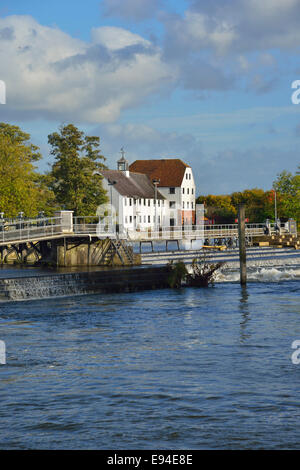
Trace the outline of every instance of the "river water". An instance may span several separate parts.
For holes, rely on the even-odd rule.
[[[300,448],[300,365],[292,363],[292,342],[300,339],[300,278],[295,270],[288,274],[273,268],[266,273],[260,269],[245,288],[240,288],[235,272],[206,289],[161,290],[119,294],[91,295],[33,300],[20,302],[4,302],[0,304],[0,339],[6,343],[6,365],[0,365],[0,449],[287,449]]]

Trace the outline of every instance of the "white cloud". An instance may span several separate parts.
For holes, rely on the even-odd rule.
[[[217,19],[201,13],[192,12],[187,10],[183,18],[179,16],[175,16],[167,17],[166,25],[168,38],[169,41],[173,41],[174,51],[179,44],[180,49],[187,49],[190,51],[196,51],[203,50],[208,48],[212,49],[221,55],[225,54],[237,37],[233,24],[225,19]]]
[[[233,0],[226,2],[219,0],[212,2],[204,2],[200,0],[192,0],[190,9],[186,10],[184,18],[168,18],[166,25],[171,32],[175,26],[181,33],[180,37],[185,37],[194,48],[202,48],[205,44],[214,48],[215,52],[224,54],[229,53],[239,53],[256,50],[266,50],[272,48],[293,48],[298,47],[300,36],[299,22],[300,18],[300,0]]]
[[[112,122],[118,118],[122,110],[140,103],[150,95],[160,90],[165,83],[172,83],[175,71],[163,62],[160,50],[140,36],[121,28],[105,27],[92,30],[92,41],[88,43],[74,38],[58,29],[40,25],[30,16],[12,16],[0,19],[0,32],[5,31],[0,48],[0,71],[1,79],[7,82],[7,104],[4,112],[13,118],[31,119],[35,117],[93,122]]]
[[[252,90],[256,93],[263,93],[273,90],[278,83],[280,78],[274,51],[276,50],[289,56],[299,52],[300,36],[300,0],[265,0],[238,0],[206,2],[202,0],[189,0],[190,6],[183,14],[172,14],[165,12],[159,16],[165,27],[164,50],[166,61],[171,62],[176,65],[180,64],[181,76],[180,83],[186,88],[196,90],[226,90],[240,85],[247,90]],[[261,78],[266,76],[266,66],[269,70],[266,80]]]
[[[98,28],[92,28],[92,41],[95,43],[101,44],[110,50],[116,50],[135,45],[140,44],[148,47],[152,44],[140,36],[122,28],[118,27],[104,27]]]

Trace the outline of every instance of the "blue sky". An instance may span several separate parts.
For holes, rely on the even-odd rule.
[[[100,136],[102,152],[107,158],[107,166],[114,168],[122,145],[130,162],[138,158],[179,157],[193,166],[198,194],[221,194],[257,187],[269,190],[277,174],[285,169],[294,172],[299,164],[300,122],[300,105],[291,104],[292,82],[300,78],[300,2],[296,0],[214,0],[207,2],[196,0],[88,0],[81,2],[66,0],[43,2],[36,0],[0,0],[0,79],[7,83],[7,104],[0,106],[0,120],[19,125],[31,134],[33,142],[40,146],[44,156],[39,168],[44,172],[51,161],[46,137],[63,123],[72,122],[85,131]]]

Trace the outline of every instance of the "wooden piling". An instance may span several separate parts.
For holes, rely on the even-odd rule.
[[[239,204],[238,209],[238,224],[239,242],[239,246],[240,268],[240,281],[241,285],[246,285],[247,281],[246,258],[246,252],[245,229],[245,205],[243,204]]]

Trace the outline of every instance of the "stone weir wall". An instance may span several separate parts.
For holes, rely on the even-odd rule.
[[[82,272],[36,276],[0,279],[0,301],[17,300],[25,300],[87,294],[100,293],[135,292],[135,291],[166,288],[169,287],[167,279],[169,275],[168,267],[153,267],[141,268],[133,267],[90,272]]]

